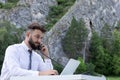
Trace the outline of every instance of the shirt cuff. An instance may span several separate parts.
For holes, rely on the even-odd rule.
[[[30,74],[33,76],[38,76],[39,75],[39,71],[34,71],[30,70]]]

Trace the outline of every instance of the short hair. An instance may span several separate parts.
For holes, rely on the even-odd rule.
[[[27,30],[33,30],[37,29],[43,32],[44,33],[47,31],[45,30],[43,25],[39,25],[39,23],[35,22],[31,24],[27,27]]]

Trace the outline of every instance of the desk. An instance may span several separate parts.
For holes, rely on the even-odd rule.
[[[15,77],[11,77],[11,79],[9,80],[106,80],[106,78],[104,76],[100,77],[95,76],[81,75],[57,75],[53,76],[24,76],[20,77],[20,76]]]

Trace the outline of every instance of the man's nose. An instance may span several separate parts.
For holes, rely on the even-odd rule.
[[[38,42],[41,43],[41,39],[39,37]]]

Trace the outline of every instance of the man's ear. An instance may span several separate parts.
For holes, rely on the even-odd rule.
[[[30,32],[28,30],[26,33],[27,38],[28,37],[30,36]]]

